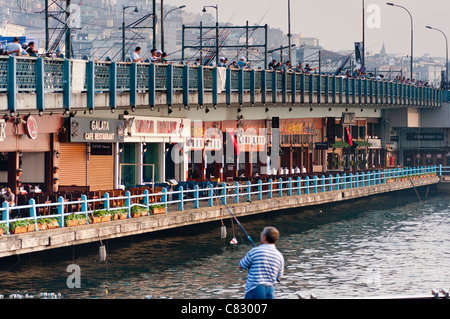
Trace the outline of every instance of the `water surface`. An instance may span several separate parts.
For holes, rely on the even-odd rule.
[[[420,201],[414,192],[410,191],[333,204],[268,213],[240,219],[241,223],[255,242],[259,242],[259,234],[264,226],[272,225],[280,229],[281,237],[277,245],[286,260],[285,275],[276,288],[278,298],[288,299],[313,293],[319,298],[339,298],[418,295],[430,295],[431,288],[450,288],[450,212],[448,195],[428,193],[426,200],[423,189]],[[190,298],[194,299],[243,298],[246,276],[246,272],[238,269],[238,262],[252,246],[237,225],[230,218],[224,221],[228,235],[224,240],[220,239],[220,222],[155,233],[103,241],[107,249],[107,262],[97,261],[99,244],[91,244],[8,258],[0,260],[0,294],[25,293],[35,295],[45,292],[61,293],[64,298]],[[70,264],[79,265],[81,274],[81,288],[67,288],[67,278],[72,274],[66,270]],[[229,244],[234,232],[238,242],[237,246]]]

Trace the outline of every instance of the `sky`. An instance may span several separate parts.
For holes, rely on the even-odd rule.
[[[302,33],[304,37],[316,37],[324,48],[332,51],[353,50],[355,42],[362,41],[362,25],[363,1],[366,9],[365,45],[367,53],[379,53],[384,42],[388,54],[393,53],[409,56],[411,49],[411,21],[407,11],[399,7],[387,6],[386,2],[392,2],[397,5],[405,7],[413,16],[414,48],[413,53],[416,58],[428,54],[434,57],[445,57],[446,47],[444,35],[438,31],[426,29],[427,25],[440,29],[450,37],[450,0],[312,0],[291,0],[291,33]],[[227,22],[237,25],[244,25],[248,19],[250,25],[255,24],[267,24],[271,27],[282,29],[286,34],[288,29],[288,0],[164,0],[165,5],[186,5],[185,11],[189,12],[200,13],[204,5],[218,5],[220,23]],[[215,9],[207,8],[209,13],[215,15]]]

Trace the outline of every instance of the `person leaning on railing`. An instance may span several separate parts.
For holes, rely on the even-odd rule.
[[[5,193],[2,196],[5,202],[8,202],[9,206],[10,207],[15,206],[15,195],[10,188],[7,188]]]

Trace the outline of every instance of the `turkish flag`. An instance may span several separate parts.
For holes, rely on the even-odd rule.
[[[237,142],[233,133],[229,131],[229,136],[230,134],[231,139],[233,142],[235,150],[237,155],[239,156],[240,154],[239,148]]]
[[[351,138],[351,136],[348,128],[346,128],[346,132],[348,140],[349,145],[352,146],[353,146],[352,136]]]

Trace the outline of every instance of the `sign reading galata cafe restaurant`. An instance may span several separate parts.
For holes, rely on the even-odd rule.
[[[69,138],[70,142],[88,142],[97,143],[101,142],[104,143],[123,142],[124,138],[124,131],[125,125],[123,120],[107,119],[76,118],[70,118],[69,131]]]

